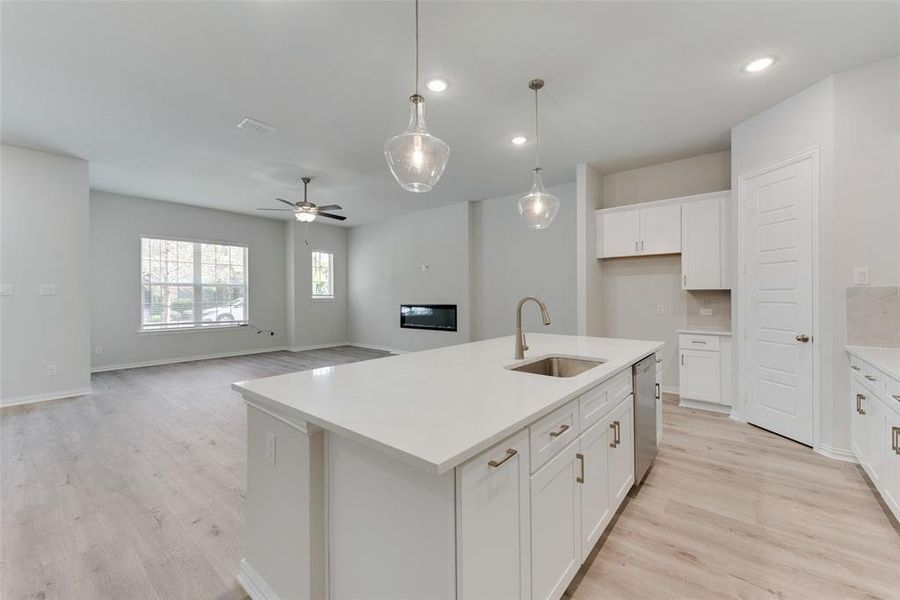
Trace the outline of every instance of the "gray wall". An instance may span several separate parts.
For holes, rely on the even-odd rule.
[[[246,352],[286,345],[286,233],[284,222],[199,207],[93,191],[90,197],[91,212],[90,229],[91,346],[103,348],[103,355],[92,354],[92,368],[158,362],[201,356]],[[249,328],[197,331],[139,333],[140,305],[140,235],[185,237],[191,239],[240,243],[249,245],[250,322],[263,329],[275,330],[276,336],[257,335]]]
[[[677,329],[686,325],[690,311],[690,323],[695,326],[723,326],[730,328],[730,305],[728,292],[687,293],[681,289],[681,254],[600,260],[601,282],[599,306],[588,306],[589,311],[599,311],[601,318],[601,331],[604,336],[664,341],[663,385],[671,390],[678,388],[678,342]],[[602,176],[602,206],[605,208],[730,189],[730,152],[724,151]],[[713,308],[713,318],[699,317],[700,307]],[[657,314],[657,305],[663,305],[663,314]]]
[[[546,328],[542,323],[536,306],[525,306],[523,316],[524,330],[572,334],[576,332],[575,265],[576,261],[575,230],[576,225],[575,202],[575,182],[554,187],[549,190],[560,198],[560,210],[552,225],[543,231],[528,230],[518,215],[516,207],[517,195],[472,203],[473,279],[474,298],[473,339],[482,339],[510,335],[514,329],[514,307],[518,299],[527,295],[535,295],[544,301],[551,313],[552,324]]]
[[[89,268],[88,261],[89,227],[88,165],[85,161],[2,144],[2,186],[0,210],[0,283],[14,286],[14,294],[0,299],[0,405],[84,393],[90,387]],[[56,284],[56,295],[38,295],[39,286],[46,283]],[[56,375],[48,375],[48,365],[55,365]]]
[[[285,223],[288,264],[288,346],[295,350],[344,342],[348,341],[348,277],[347,254],[347,229],[315,222],[307,225],[292,220]],[[334,299],[312,299],[311,270],[311,254],[313,250],[333,253],[334,272]]]

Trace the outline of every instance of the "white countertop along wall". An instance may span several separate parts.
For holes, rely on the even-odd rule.
[[[850,354],[855,356],[884,372],[894,378],[900,379],[900,348],[885,348],[854,346],[848,346],[847,350]]]
[[[525,361],[514,361],[514,336],[504,337],[367,361],[235,383],[232,387],[243,394],[248,401],[285,418],[306,421],[327,430],[349,437],[440,475],[639,360],[664,347],[658,342],[549,334],[527,334],[529,350]],[[604,359],[604,364],[572,378],[556,378],[511,371],[505,367],[551,354]]]

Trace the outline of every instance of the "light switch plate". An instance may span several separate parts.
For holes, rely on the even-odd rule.
[[[0,284],[0,296],[13,296],[15,292],[14,285],[10,284]]]
[[[39,285],[39,295],[46,296],[51,296],[56,295],[55,284],[51,283],[44,283]]]
[[[700,311],[700,315],[703,316],[713,316],[713,309],[711,308],[701,308]]]
[[[660,304],[659,306],[658,304],[656,310],[657,314],[664,314],[664,305]]]
[[[870,268],[857,268],[853,268],[853,281],[854,285],[870,285]]]

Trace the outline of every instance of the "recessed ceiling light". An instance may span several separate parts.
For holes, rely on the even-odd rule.
[[[449,85],[447,81],[439,78],[435,78],[430,80],[426,82],[426,86],[430,91],[435,92],[442,92],[446,90]]]
[[[510,140],[513,145],[515,145],[519,146],[525,144],[528,140],[528,138],[524,136],[515,136]]]
[[[773,65],[776,61],[776,57],[771,56],[763,57],[754,60],[745,65],[742,70],[748,73],[755,73],[766,69]]]

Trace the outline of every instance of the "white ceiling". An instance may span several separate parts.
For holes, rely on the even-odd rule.
[[[343,204],[350,225],[434,206],[523,192],[528,188],[533,147],[513,148],[508,141],[512,134],[532,135],[532,99],[526,82],[537,75],[548,81],[542,107],[542,155],[548,184],[574,180],[574,164],[587,161],[608,172],[728,148],[730,127],[835,71],[900,54],[900,4],[855,2],[707,3],[424,2],[422,6],[422,77],[443,76],[452,84],[443,95],[426,92],[426,117],[431,131],[451,145],[449,167],[432,194],[404,193],[392,179],[381,152],[384,140],[404,129],[412,83],[412,2],[2,2],[2,140],[89,159],[92,188],[256,214],[255,207],[274,207],[273,196],[301,199],[297,178],[311,175],[310,201]],[[739,72],[740,65],[764,53],[781,57],[774,69],[753,76]],[[279,131],[266,137],[234,128],[244,115],[277,125]]]

